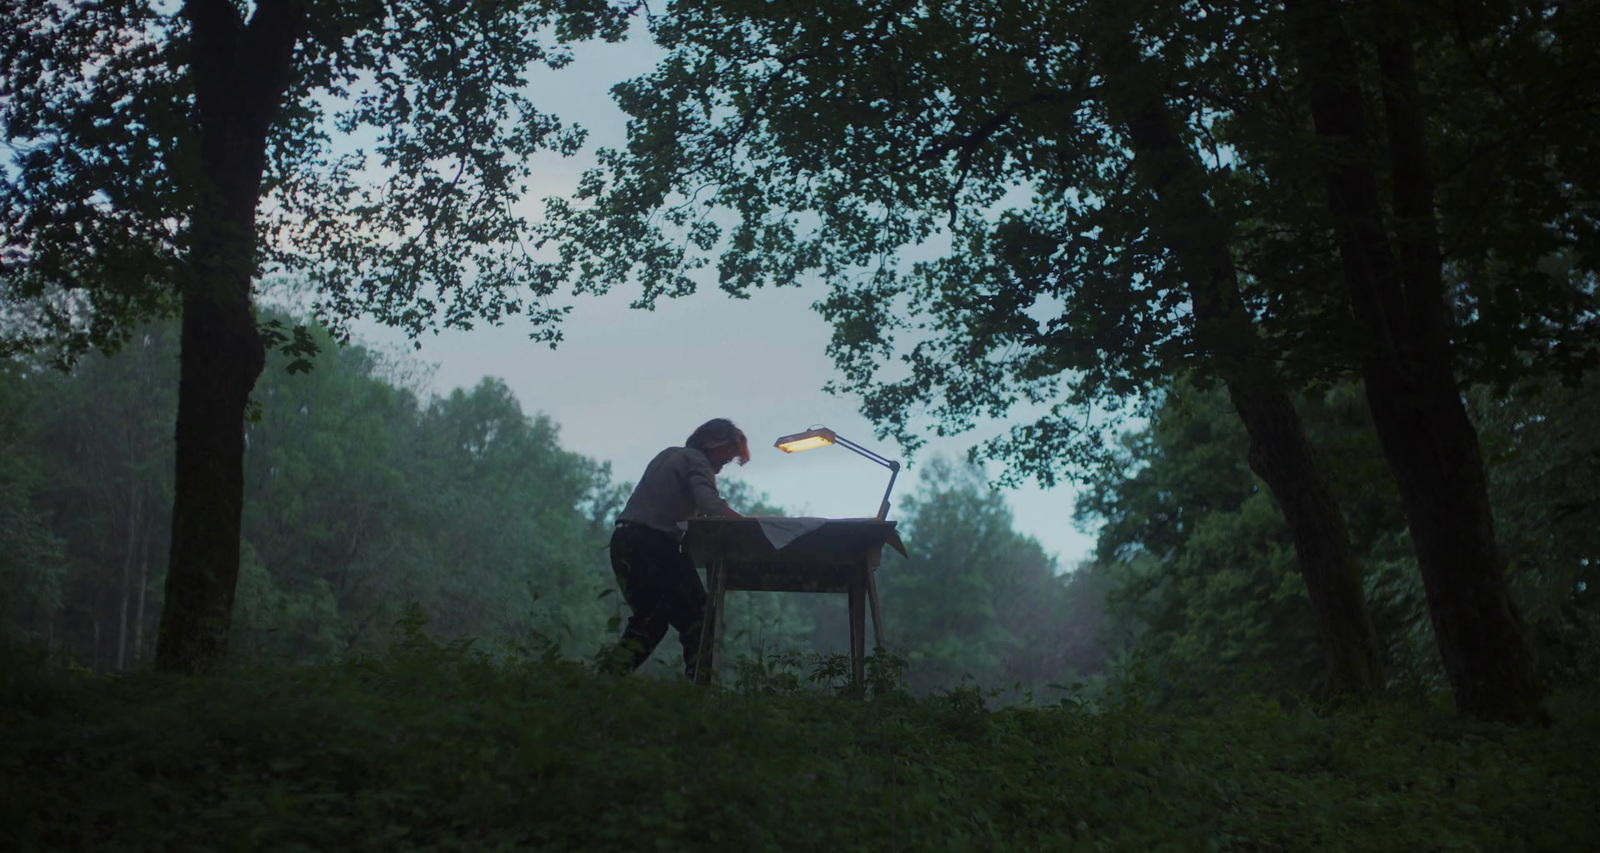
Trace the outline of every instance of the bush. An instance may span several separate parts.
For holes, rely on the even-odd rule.
[[[1233,696],[1202,714],[1164,711],[1147,674],[1125,673],[1097,701],[987,710],[993,693],[969,686],[918,699],[892,687],[892,659],[879,659],[881,680],[866,700],[839,697],[833,660],[812,659],[809,674],[779,660],[733,689],[698,689],[682,682],[604,675],[544,653],[491,656],[470,642],[434,643],[416,626],[385,654],[314,666],[241,668],[207,680],[158,675],[95,676],[6,652],[0,690],[0,765],[7,783],[0,819],[16,849],[478,850],[543,849],[865,849],[1572,850],[1592,848],[1600,715],[1581,694],[1553,703],[1560,722],[1550,730],[1525,731],[1463,720],[1440,708],[1412,703],[1322,717],[1261,697]]]

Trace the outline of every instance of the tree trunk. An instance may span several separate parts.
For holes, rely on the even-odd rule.
[[[134,620],[134,638],[132,654],[133,663],[136,664],[141,660],[144,646],[143,631],[145,620],[145,609],[147,598],[149,555],[149,534],[147,530],[141,546],[138,588]]]
[[[1481,718],[1523,724],[1546,722],[1531,645],[1505,582],[1478,441],[1455,380],[1427,150],[1416,87],[1411,41],[1398,14],[1389,15],[1379,49],[1391,161],[1398,261],[1390,243],[1374,167],[1354,45],[1339,6],[1327,0],[1293,0],[1285,5],[1307,82],[1315,130],[1328,151],[1323,167],[1328,203],[1336,222],[1338,242],[1361,342],[1366,392],[1380,442],[1399,486],[1442,658],[1459,710]]]
[[[229,0],[190,0],[182,11],[191,28],[190,75],[195,87],[195,118],[204,179],[195,191],[187,279],[182,282],[182,321],[171,551],[156,659],[158,669],[198,674],[214,668],[225,652],[238,574],[243,492],[244,419],[249,395],[266,359],[251,304],[251,285],[255,270],[255,215],[266,158],[266,135],[284,94],[302,12],[289,0],[262,0],[247,25]]]
[[[1137,178],[1157,195],[1156,217],[1164,223],[1163,239],[1181,270],[1192,298],[1195,339],[1214,374],[1222,379],[1250,438],[1249,466],[1267,484],[1293,535],[1297,564],[1307,588],[1325,658],[1324,698],[1333,702],[1375,696],[1384,689],[1381,649],[1367,609],[1345,519],[1282,379],[1265,351],[1239,291],[1237,271],[1229,249],[1230,230],[1204,195],[1205,168],[1183,141],[1158,81],[1127,30],[1111,31],[1100,53],[1107,81],[1102,93],[1112,120],[1126,129],[1133,147]]]
[[[139,539],[144,525],[141,518],[143,485],[135,480],[130,490],[127,520],[127,540],[122,564],[117,647],[115,668],[119,671],[126,670],[129,627],[129,612],[133,562],[139,549]]]
[[[128,626],[128,611],[130,602],[129,587],[131,568],[125,561],[123,569],[122,586],[119,609],[119,619],[117,645],[115,664],[116,670],[121,671],[125,669]]]
[[[158,669],[199,673],[212,667],[225,651],[238,572],[243,488],[243,424],[249,392],[265,358],[247,298],[249,281],[244,279],[245,294],[231,305],[193,297],[185,298],[176,441],[175,491],[171,552],[157,653]]]

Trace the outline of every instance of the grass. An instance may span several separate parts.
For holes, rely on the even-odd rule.
[[[204,680],[149,674],[97,677],[9,657],[0,682],[0,849],[229,851],[370,850],[991,850],[1266,851],[1588,850],[1600,847],[1595,811],[1600,801],[1600,712],[1572,696],[1556,703],[1557,726],[1534,731],[1474,723],[1442,709],[1404,706],[1321,717],[1245,697],[1186,715],[1150,709],[1135,678],[1092,710],[1068,704],[989,711],[975,689],[916,700],[894,692],[862,701],[809,690],[698,690],[684,683],[596,675],[576,664],[552,660],[496,661],[463,645],[439,646],[415,636],[384,657],[318,667],[242,669]]]

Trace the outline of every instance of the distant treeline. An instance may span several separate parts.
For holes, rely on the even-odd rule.
[[[597,542],[618,493],[604,467],[559,447],[556,425],[545,417],[527,417],[504,384],[494,379],[442,397],[425,398],[403,371],[364,346],[339,347],[320,334],[322,346],[310,371],[290,374],[277,356],[253,394],[247,441],[242,568],[230,645],[235,651],[301,660],[337,655],[383,642],[409,602],[420,604],[433,629],[445,636],[528,643],[545,634],[566,645],[577,641],[579,629],[604,624],[609,605],[596,599],[610,578]],[[90,355],[69,375],[13,362],[0,375],[7,443],[1,478],[11,511],[4,529],[4,630],[9,637],[48,646],[97,669],[121,669],[149,659],[161,601],[171,520],[172,439],[177,385],[176,327],[161,324],[147,329],[114,357]]]
[[[413,603],[437,638],[471,639],[485,649],[590,656],[614,638],[624,612],[605,551],[612,521],[630,489],[603,464],[561,448],[558,426],[544,415],[529,415],[503,382],[493,378],[439,397],[424,392],[420,366],[358,345],[339,346],[314,329],[320,348],[309,371],[289,372],[291,358],[275,352],[253,395],[247,441],[242,567],[230,644],[236,654],[307,662],[385,646]],[[95,670],[123,670],[150,661],[159,619],[169,536],[177,373],[175,326],[150,326],[115,356],[89,355],[70,374],[21,360],[0,365],[0,630],[7,641],[41,646]],[[1070,582],[1034,540],[1017,532],[1001,497],[971,471],[937,460],[900,512],[912,559],[889,558],[882,572],[888,637],[910,664],[908,679],[920,690],[971,680],[1042,685],[1098,671],[1106,659],[1097,641],[1103,589]],[[843,597],[731,592],[727,636],[729,659],[844,652],[848,639]],[[723,479],[733,505],[752,514],[785,512],[737,480]],[[678,652],[670,635],[655,658],[670,661]]]
[[[437,397],[426,394],[418,366],[359,345],[339,346],[313,328],[321,347],[309,371],[289,373],[289,358],[276,353],[256,388],[247,434],[243,559],[231,645],[237,654],[301,662],[385,647],[413,604],[436,637],[471,640],[484,649],[591,656],[614,637],[623,612],[605,551],[610,525],[629,489],[605,465],[562,448],[556,423],[528,413],[499,379]],[[1116,465],[1091,472],[1076,521],[1101,528],[1096,558],[1064,572],[1033,538],[1017,531],[1003,497],[974,468],[937,458],[923,464],[919,486],[898,510],[910,558],[886,557],[880,581],[890,647],[906,660],[909,686],[918,693],[968,683],[1053,697],[1059,688],[1096,679],[1110,666],[1141,659],[1168,685],[1195,690],[1223,686],[1299,695],[1314,691],[1323,671],[1315,625],[1283,518],[1247,465],[1248,443],[1222,392],[1178,385],[1152,404],[1145,428],[1126,436]],[[141,667],[153,651],[170,533],[172,438],[177,384],[175,327],[157,324],[113,357],[91,355],[69,374],[19,360],[0,365],[0,631],[7,642],[39,646],[98,671]],[[1511,583],[1538,645],[1543,674],[1554,683],[1591,682],[1600,670],[1600,492],[1599,377],[1572,388],[1549,384],[1469,397],[1486,449]],[[1339,385],[1302,404],[1305,419],[1337,480],[1393,688],[1431,692],[1445,687],[1404,519],[1357,388]],[[731,593],[727,636],[729,660],[840,652],[846,648],[845,609],[838,596]],[[784,511],[736,479],[724,487],[735,507],[758,514]],[[677,656],[671,636],[655,657]]]

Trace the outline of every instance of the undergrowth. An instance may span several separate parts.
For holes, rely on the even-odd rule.
[[[1095,701],[993,709],[975,686],[915,699],[898,689],[895,660],[879,655],[868,697],[838,696],[847,679],[838,659],[774,658],[742,665],[738,690],[601,674],[551,655],[490,656],[467,643],[435,644],[415,629],[385,655],[310,667],[242,667],[204,680],[160,675],[94,676],[6,653],[0,692],[0,847],[17,850],[352,851],[467,850],[868,850],[1573,851],[1597,848],[1595,803],[1600,800],[1600,714],[1579,696],[1557,697],[1555,727],[1533,731],[1476,723],[1442,708],[1402,704],[1322,716],[1242,696],[1183,714],[1153,708],[1136,672]]]

